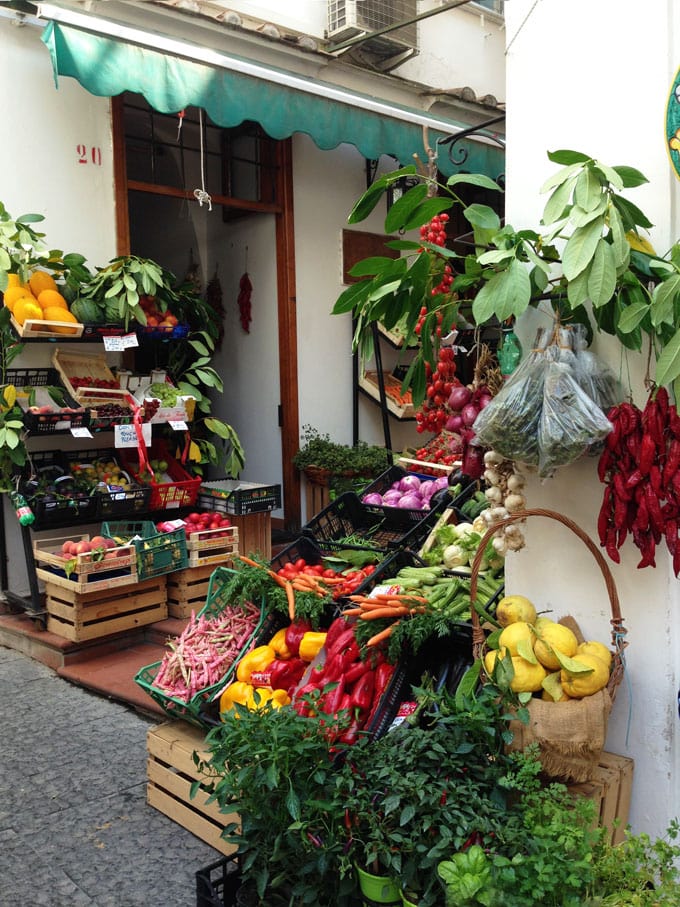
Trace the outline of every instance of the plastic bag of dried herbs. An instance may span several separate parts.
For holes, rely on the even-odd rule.
[[[510,376],[499,392],[479,414],[472,427],[479,443],[483,446],[496,451],[508,459],[536,466],[539,462],[538,430],[543,406],[543,387],[546,370],[557,349],[549,346],[552,333],[545,329],[539,329],[532,349]]]
[[[622,384],[613,371],[595,354],[588,349],[585,325],[575,324],[571,327],[572,345],[575,356],[575,376],[579,384],[586,394],[605,412],[610,408],[621,403],[625,396]]]
[[[544,376],[542,410],[538,426],[539,476],[546,477],[552,475],[557,467],[570,464],[585,454],[592,448],[602,442],[613,427],[599,406],[584,392],[576,379],[574,369],[574,354],[568,350],[568,354],[562,353],[548,363]]]

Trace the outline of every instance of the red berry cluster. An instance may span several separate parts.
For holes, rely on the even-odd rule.
[[[87,387],[109,389],[118,388],[120,387],[119,382],[113,379],[95,378],[91,376],[85,376],[83,377],[76,377],[70,378],[70,382],[73,388]]]
[[[445,247],[447,238],[446,233],[446,225],[449,219],[448,214],[442,213],[433,217],[429,223],[420,227],[420,239],[441,247]],[[445,263],[442,279],[438,285],[432,289],[431,294],[433,297],[437,295],[448,293],[454,280],[451,267],[448,263]]]
[[[455,376],[456,372],[455,355],[453,348],[449,347],[440,347],[437,365],[434,370],[426,362],[426,374],[427,378],[426,393],[426,399],[421,409],[416,414],[416,430],[420,433],[427,431],[438,433],[443,429],[450,414],[447,405],[450,394],[456,380]]]

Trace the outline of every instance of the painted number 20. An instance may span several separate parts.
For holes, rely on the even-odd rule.
[[[84,145],[80,144],[76,146],[79,164],[92,164],[100,167],[102,162],[101,155],[101,148],[97,146],[93,146],[89,148]]]

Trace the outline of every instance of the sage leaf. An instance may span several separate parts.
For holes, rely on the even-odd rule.
[[[590,265],[599,241],[602,235],[602,230],[604,223],[604,217],[599,217],[590,223],[575,230],[565,245],[563,257],[563,270],[566,278],[571,281]]]
[[[613,297],[616,287],[616,269],[611,245],[605,239],[600,238],[593,257],[588,278],[588,293],[594,307],[598,308],[606,304]]]

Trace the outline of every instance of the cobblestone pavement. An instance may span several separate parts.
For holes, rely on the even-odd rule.
[[[195,871],[220,858],[220,854],[146,803],[146,733],[157,721],[71,684],[43,665],[12,650],[0,647],[0,907],[195,907]]]

